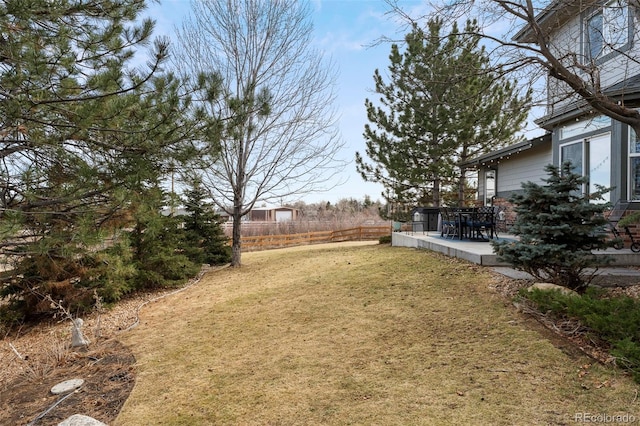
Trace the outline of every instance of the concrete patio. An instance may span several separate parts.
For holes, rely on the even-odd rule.
[[[431,250],[437,252],[442,253],[448,256],[463,259],[484,266],[509,266],[509,264],[497,261],[497,257],[493,252],[491,244],[487,241],[477,241],[465,239],[461,240],[441,237],[439,232],[435,231],[413,232],[392,232],[392,246],[412,247]],[[610,255],[614,260],[611,266],[623,267],[630,266],[640,266],[640,253],[634,253],[628,248],[617,250],[612,248],[605,251],[595,251],[595,255]],[[516,240],[515,236],[507,234],[499,234],[499,240],[509,239]]]

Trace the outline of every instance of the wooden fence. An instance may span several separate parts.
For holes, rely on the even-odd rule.
[[[277,235],[247,236],[241,237],[241,243],[244,251],[255,251],[276,248],[280,248],[311,244],[348,241],[373,240],[380,238],[382,236],[390,235],[392,230],[390,226],[360,226],[358,227],[334,231],[325,231]]]

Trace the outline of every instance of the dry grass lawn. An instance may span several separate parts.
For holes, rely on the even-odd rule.
[[[353,425],[498,425],[573,424],[577,413],[640,416],[639,386],[618,370],[592,362],[588,357],[570,355],[552,344],[547,335],[530,320],[515,311],[512,305],[488,288],[493,277],[479,267],[424,251],[370,244],[313,246],[244,254],[244,267],[210,272],[194,287],[143,308],[140,325],[122,338],[136,353],[138,377],[134,390],[117,419],[117,425],[232,425]]]

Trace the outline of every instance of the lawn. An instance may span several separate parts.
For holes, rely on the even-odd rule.
[[[210,272],[196,285],[143,308],[140,325],[121,337],[137,356],[137,382],[117,420],[116,425],[231,425],[307,425],[320,424],[343,425],[457,425],[572,424],[581,413],[634,416],[640,421],[639,386],[621,372],[555,346],[543,329],[490,289],[493,276],[483,268],[426,251],[369,244],[330,244],[243,254],[244,267]]]

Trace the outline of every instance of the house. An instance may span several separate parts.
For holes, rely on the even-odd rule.
[[[522,182],[531,181],[536,182],[547,177],[543,167],[547,164],[559,165],[569,159],[577,171],[590,179],[583,189],[586,194],[594,191],[597,185],[613,188],[605,200],[614,204],[620,200],[639,201],[630,205],[632,209],[640,209],[640,139],[629,126],[596,112],[565,83],[548,76],[547,87],[547,103],[545,115],[535,122],[548,133],[543,136],[510,146],[472,160],[468,164],[478,170],[478,199],[485,204],[503,204],[512,192],[520,190]],[[640,23],[635,18],[635,7],[623,0],[600,2],[555,0],[536,17],[539,26],[548,36],[557,57],[561,58],[574,70],[586,70],[595,65],[598,71],[599,83],[606,94],[628,106],[640,106],[640,40],[634,30]],[[530,28],[525,27],[514,37],[519,43],[536,43]]]
[[[298,215],[298,210],[290,207],[282,207],[268,208],[253,208],[246,217],[246,221],[257,222],[284,222],[296,220]]]
[[[511,145],[484,155],[475,158],[465,163],[469,167],[478,170],[478,199],[482,205],[496,205],[496,200],[507,199],[514,192],[521,191],[521,183],[529,181],[542,183],[544,167],[552,162],[552,151],[551,134],[547,133],[543,136]]]
[[[259,223],[262,222],[273,223],[293,221],[298,218],[299,210],[289,207],[274,207],[270,208],[264,207],[260,208],[253,208],[248,214],[243,217],[243,222],[255,222]],[[232,217],[227,213],[221,210],[217,212],[224,220],[232,221]]]

